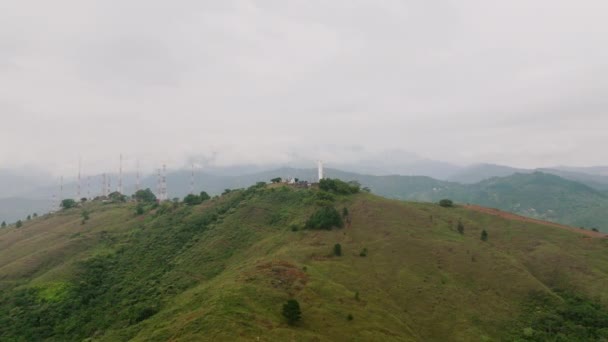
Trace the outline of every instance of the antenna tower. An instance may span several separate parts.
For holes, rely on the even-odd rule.
[[[103,173],[102,176],[102,180],[101,195],[102,197],[106,197],[107,195],[106,190],[107,192],[107,177],[105,173]]]
[[[161,168],[157,169],[157,188],[156,190],[157,198],[160,202],[162,196],[161,191],[162,186],[161,185],[162,180],[161,175]]]
[[[122,154],[120,154],[120,158],[119,175],[119,179],[117,191],[121,194],[123,193],[123,183],[122,166],[123,158]]]
[[[190,194],[194,194],[194,164],[192,164],[191,169],[190,187]]]
[[[161,183],[161,196],[160,200],[162,201],[166,201],[168,198],[167,191],[166,172],[166,165],[163,165]]]
[[[140,189],[140,179],[139,164],[139,160],[137,160],[136,167],[136,181],[135,192],[139,191]]]
[[[78,171],[78,175],[77,194],[77,200],[79,201],[81,197],[81,169],[82,159],[83,158],[79,157]]]

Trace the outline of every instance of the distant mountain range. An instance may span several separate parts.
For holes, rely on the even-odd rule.
[[[326,169],[326,176],[346,180],[356,180],[379,195],[390,198],[405,200],[434,202],[446,197],[458,202],[493,207],[523,215],[576,226],[595,227],[608,232],[608,178],[605,174],[608,169],[603,167],[583,168],[564,167],[541,169],[522,169],[490,164],[480,164],[460,169],[449,168],[443,172],[445,180],[425,176],[407,175],[374,175],[343,171],[331,168]],[[213,169],[213,173],[196,172],[194,182],[196,192],[204,190],[213,195],[221,194],[225,189],[244,188],[261,181],[267,181],[274,177],[293,178],[315,181],[317,176],[316,168],[279,168],[263,171],[258,168],[239,168],[233,167],[223,174],[222,169]],[[12,172],[12,183],[5,181],[0,183],[11,189],[6,196],[0,195],[0,221],[13,222],[35,212],[42,213],[51,210],[56,203],[51,202],[52,195],[58,196],[58,186],[26,186],[20,196],[15,196],[18,179]],[[167,179],[169,196],[181,198],[190,192],[191,171],[187,170],[168,172]],[[83,181],[82,197],[89,191],[93,197],[100,192],[99,176],[92,178],[90,190]],[[142,179],[142,188],[156,189],[157,177],[150,175]],[[125,193],[134,192],[135,175],[125,174]],[[67,182],[64,186],[64,197],[76,196],[76,183]],[[111,175],[115,188],[117,176]],[[41,180],[36,178],[35,185],[41,184]],[[8,173],[0,173],[0,179]]]

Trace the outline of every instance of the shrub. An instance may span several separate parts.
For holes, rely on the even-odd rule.
[[[348,314],[347,319],[348,321],[352,321],[354,318],[352,314]]]
[[[136,208],[136,215],[143,215],[144,213],[144,209],[143,205],[139,204],[138,204]]]
[[[298,301],[294,299],[290,299],[283,305],[282,312],[283,316],[286,318],[289,325],[293,325],[298,321],[301,319],[301,311],[300,306]]]
[[[458,220],[457,229],[460,234],[464,234],[464,226],[462,222]]]
[[[69,209],[75,207],[77,203],[76,202],[75,200],[71,199],[65,199],[61,201],[61,207],[64,209]]]
[[[359,255],[362,257],[366,257],[368,252],[367,248],[364,248],[360,253]]]
[[[139,202],[143,202],[147,203],[156,202],[157,199],[153,192],[148,188],[144,190],[138,190],[133,196],[135,200]]]
[[[19,228],[21,228],[23,224],[21,220],[18,220],[16,223],[16,227]]]
[[[336,209],[332,207],[328,206],[320,207],[316,212],[312,214],[306,222],[306,228],[313,229],[323,229],[330,230],[334,227],[343,227],[343,222],[342,218]]]
[[[271,178],[271,182],[277,184],[275,183],[279,183],[283,180],[282,179],[281,177],[277,177],[272,179]]]
[[[315,200],[315,204],[322,207],[325,206],[332,206],[335,201],[335,196],[332,194],[328,192],[324,191],[320,191],[315,194],[314,198]]]
[[[481,233],[481,240],[485,242],[486,241],[488,240],[488,234],[486,230],[484,229]]]
[[[208,193],[204,191],[202,191],[199,196],[201,200],[201,202],[207,201],[207,200],[211,199],[210,195],[208,195]]]
[[[127,201],[126,200],[126,196],[117,191],[113,192],[108,195],[109,199],[113,201],[114,202],[118,202],[118,203]]]
[[[595,232],[599,232],[600,231],[596,228],[592,228],[591,230]]]
[[[319,188],[322,190],[339,194],[352,194],[360,192],[360,184],[356,182],[351,182],[347,183],[342,181],[338,179],[333,179],[327,178],[325,179],[321,179],[319,183]]]
[[[183,202],[187,205],[191,205],[189,206],[196,205],[202,203],[201,197],[193,194],[187,194],[189,195],[185,196]]]
[[[1,226],[0,224],[1,228],[5,228],[7,225],[5,221],[2,221]]]
[[[342,255],[342,251],[341,246],[338,242],[336,245],[335,243],[333,250],[333,254],[336,256],[340,256]]]
[[[443,199],[439,201],[439,205],[442,207],[453,207],[454,205],[452,200],[448,199]]]

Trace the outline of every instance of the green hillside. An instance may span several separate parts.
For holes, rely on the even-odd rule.
[[[433,204],[406,203],[365,193],[341,194],[278,185],[260,186],[234,191],[197,205],[165,203],[158,208],[148,204],[138,216],[135,203],[115,204],[92,203],[26,222],[22,228],[0,229],[0,340],[5,341],[206,341],[481,341],[506,340],[535,341],[553,339],[590,341],[608,337],[608,288],[608,240],[601,234],[506,219],[463,208],[443,208]],[[342,228],[306,229],[322,208],[336,208],[344,223]],[[280,311],[287,299],[300,301],[302,320],[290,327]],[[335,244],[341,244],[341,256],[334,255]],[[480,240],[482,229],[488,233],[488,241]],[[458,222],[462,222],[463,234],[458,233]],[[90,218],[83,223],[83,209]]]
[[[528,174],[519,173],[506,177],[497,177],[473,184],[463,184],[452,182],[446,182],[420,176],[364,176],[348,174],[344,175],[340,173],[341,177],[350,176],[371,189],[373,193],[390,198],[415,201],[436,202],[446,197],[461,203],[470,203],[499,209],[526,216],[589,229],[595,228],[608,233],[608,193],[596,190],[586,185],[550,174],[537,172]]]

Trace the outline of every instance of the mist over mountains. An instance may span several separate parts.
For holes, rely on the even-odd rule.
[[[524,215],[569,224],[608,229],[608,225],[602,223],[604,205],[608,205],[608,183],[607,168],[599,166],[586,168],[561,166],[553,168],[525,169],[493,164],[482,164],[463,166],[421,158],[409,153],[390,151],[378,155],[377,158],[333,165],[329,164],[326,173],[327,177],[358,181],[375,193],[385,197],[405,200],[426,201],[437,201],[442,198],[448,198],[465,203],[472,203],[494,207]],[[55,210],[61,193],[58,179],[43,171],[30,171],[3,169],[0,173],[0,184],[3,190],[0,194],[0,220],[13,222],[35,212],[39,214]],[[212,195],[221,194],[225,189],[244,188],[261,181],[268,181],[273,177],[292,178],[316,182],[317,170],[311,167],[314,161],[302,160],[282,167],[276,164],[258,165],[249,164],[224,167],[212,166],[194,169],[194,192],[205,191]],[[181,198],[191,191],[192,169],[175,170],[168,169],[167,176],[169,198]],[[81,197],[95,197],[101,193],[101,175],[85,176],[81,180]],[[63,198],[77,197],[77,183],[74,178],[65,177],[63,187]],[[123,188],[126,195],[135,192],[136,176],[135,172],[124,172],[123,177]],[[158,179],[156,174],[141,175],[140,187],[156,190]],[[107,173],[112,189],[116,189],[118,184],[118,173]],[[560,191],[567,192],[559,204],[554,201]]]

